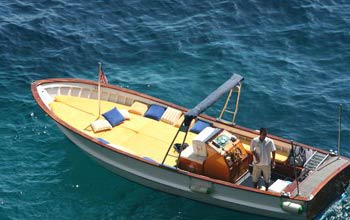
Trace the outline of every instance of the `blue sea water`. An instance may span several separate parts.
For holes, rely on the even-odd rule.
[[[0,134],[2,139],[0,147],[0,219],[214,219],[270,219],[264,217],[233,211],[162,193],[142,186],[115,175],[96,164],[64,137],[51,120],[38,107],[31,96],[30,87],[31,82],[40,79],[58,77],[70,77],[97,80],[97,61],[103,62],[105,73],[111,83],[151,95],[190,108],[227,79],[234,71],[245,77],[237,123],[243,126],[255,129],[265,125],[272,134],[328,150],[337,146],[338,104],[343,105],[341,154],[350,157],[350,3],[346,1],[325,0],[319,1],[270,1],[245,0],[229,1],[207,1],[181,0],[171,1],[151,0],[107,1],[57,0],[2,0],[0,10],[0,107],[1,113]],[[350,199],[346,193],[327,210],[322,219],[349,219]],[[208,114],[216,117],[222,101],[207,110]]]

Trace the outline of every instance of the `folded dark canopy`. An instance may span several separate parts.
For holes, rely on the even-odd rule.
[[[185,125],[188,126],[194,118],[195,118],[213,104],[224,94],[228,92],[238,84],[244,79],[243,77],[237,74],[233,74],[231,78],[224,83],[213,92],[193,108],[186,113],[185,114]]]

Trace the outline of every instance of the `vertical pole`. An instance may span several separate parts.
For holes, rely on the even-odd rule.
[[[189,127],[191,126],[186,126],[185,136],[184,137],[180,150],[177,161],[176,165],[176,169],[178,169],[179,164],[182,151],[184,144],[186,140],[187,135],[189,131]]]
[[[292,140],[291,142],[292,150],[293,158],[293,162],[294,174],[296,182],[297,190],[297,197],[299,194],[299,186],[297,174],[296,170],[295,159],[295,153],[294,144]]]
[[[100,80],[101,76],[100,76],[102,68],[102,63],[100,62],[98,62],[98,66],[99,64],[98,69],[98,109],[99,107],[98,111],[99,109],[98,114],[98,118],[100,118],[101,114],[101,103],[100,99],[101,93],[101,84]]]
[[[229,101],[231,97],[233,90],[232,88],[229,93],[223,108],[222,108],[221,112],[219,116],[219,119],[220,121],[227,107]]]
[[[242,86],[242,82],[238,83],[240,84],[238,88],[238,92],[237,96],[235,109],[233,118],[232,123],[233,126],[235,121],[235,120],[238,110],[240,95]]]
[[[180,131],[181,127],[181,125],[178,130],[171,143],[168,149],[166,154],[165,155],[164,160],[163,158],[162,165],[163,165],[167,157],[169,152],[175,141]]]
[[[339,120],[338,135],[338,158],[340,158],[340,153],[341,137],[341,124],[342,108],[342,104],[340,104],[339,107]]]

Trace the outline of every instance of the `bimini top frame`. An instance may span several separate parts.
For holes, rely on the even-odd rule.
[[[185,112],[185,117],[184,121],[178,130],[173,140],[170,145],[166,154],[162,162],[164,164],[169,152],[175,141],[175,140],[181,130],[186,133],[185,134],[181,147],[183,147],[186,140],[187,134],[189,130],[189,127],[193,119],[194,119],[217,101],[223,95],[229,91],[229,95],[219,117],[220,121],[224,111],[230,112],[226,110],[227,105],[232,93],[233,89],[237,88],[238,94],[236,103],[236,107],[233,118],[233,124],[237,112],[238,106],[239,95],[240,95],[241,82],[244,78],[237,74],[233,74],[230,79],[229,79],[203,100],[193,108],[186,113]],[[181,149],[178,156],[177,164],[176,167],[178,167],[179,160],[181,153]]]
[[[241,82],[244,78],[241,76],[237,74],[233,74],[229,80],[228,80],[209,95],[196,106],[186,113],[185,114],[185,126],[189,126],[190,125],[192,120],[196,118],[197,116],[203,112],[209,107],[215,103],[220,97],[226,93],[230,92],[227,100],[226,101],[225,105],[219,117],[221,120],[223,113],[226,109],[227,105],[232,93],[233,89],[238,88],[239,93],[238,94],[236,105],[237,107],[240,92]],[[236,110],[234,116],[235,118],[235,116],[237,112]],[[234,123],[234,118],[233,120]]]

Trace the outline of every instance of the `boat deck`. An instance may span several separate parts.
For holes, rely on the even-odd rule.
[[[89,125],[98,118],[98,100],[94,99],[67,95],[57,95],[49,105],[52,111],[60,118],[68,124],[77,129],[95,138],[102,138],[109,142],[112,146],[137,156],[150,158],[159,163],[162,161],[171,142],[176,133],[178,128],[173,125],[168,124],[162,121],[158,121],[138,115],[130,113],[130,119],[115,127],[109,131],[94,133]],[[115,107],[118,109],[130,110],[130,105],[101,100],[101,112],[103,113],[108,111]],[[276,160],[283,163],[287,160],[289,151],[287,150],[280,150],[278,145],[276,145],[277,149],[276,156]],[[171,166],[176,165],[176,160],[178,155],[176,151],[171,150],[170,155],[164,163]],[[191,144],[193,139],[197,134],[189,132],[187,136],[186,143]],[[250,151],[250,140],[243,140],[242,144],[247,151]],[[184,133],[180,131],[175,143],[182,143]]]
[[[162,121],[158,121],[138,115],[130,113],[130,120],[126,120],[121,124],[116,126],[111,130],[95,133],[94,133],[89,125],[92,122],[98,118],[98,100],[71,96],[65,96],[61,95],[56,97],[50,104],[52,111],[61,119],[73,127],[95,138],[101,138],[110,143],[110,146],[129,153],[161,163],[172,140],[177,132],[178,128]],[[110,110],[115,107],[119,109],[129,110],[130,106],[106,101],[101,101],[101,111],[102,113]],[[175,166],[178,155],[177,152],[172,149],[166,159],[165,164],[171,166]],[[192,139],[197,135],[195,133],[189,132],[186,141],[188,143],[192,143]],[[181,143],[185,134],[181,131],[175,142],[176,143]]]
[[[306,178],[306,179],[299,184],[299,194],[300,196],[309,197],[314,190],[324,182],[326,178],[334,173],[341,167],[346,164],[349,164],[349,160],[343,159],[342,158],[338,159],[338,157],[329,157],[321,166],[314,171],[309,171],[313,173],[310,173]],[[295,189],[292,194],[293,196],[297,195],[297,189]]]

